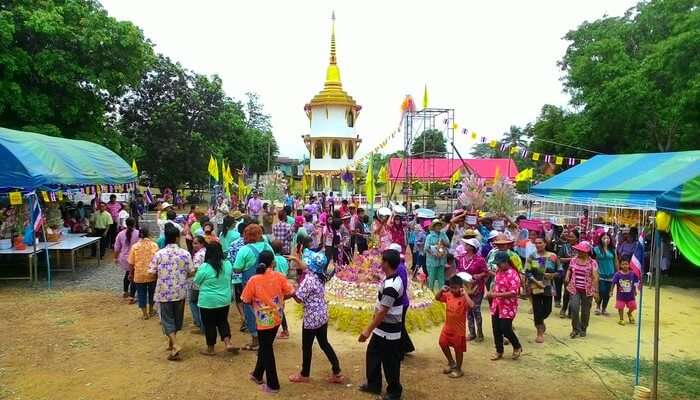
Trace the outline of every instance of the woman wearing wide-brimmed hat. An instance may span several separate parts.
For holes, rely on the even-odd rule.
[[[571,260],[569,268],[567,271],[565,280],[570,297],[569,308],[572,320],[572,331],[570,335],[572,339],[578,337],[585,337],[587,333],[587,329],[590,317],[590,312],[594,296],[597,296],[598,286],[598,281],[597,262],[590,257],[591,246],[588,241],[584,241],[572,246],[576,253],[576,257]]]
[[[447,260],[447,256],[450,242],[446,235],[442,230],[444,223],[438,219],[434,219],[430,226],[430,231],[426,238],[424,247],[426,255],[426,265],[428,272],[428,287],[434,291],[439,290],[445,283],[445,271]]]
[[[493,287],[485,294],[490,303],[490,309],[494,339],[496,351],[491,360],[495,361],[503,358],[504,348],[504,338],[507,338],[513,347],[512,359],[518,359],[522,352],[522,347],[512,327],[513,321],[517,315],[518,305],[518,296],[521,284],[520,275],[515,269],[512,260],[514,259],[506,251],[499,251],[494,255],[494,260],[497,266]]]
[[[475,340],[479,342],[484,340],[482,325],[481,305],[485,292],[485,282],[489,275],[488,269],[484,258],[480,256],[478,252],[480,244],[479,240],[473,237],[469,237],[465,234],[461,240],[462,244],[456,250],[463,254],[458,258],[458,263],[457,271],[469,273],[473,280],[472,285],[474,289],[470,295],[471,300],[474,302],[474,306],[469,310],[468,317],[469,341]]]

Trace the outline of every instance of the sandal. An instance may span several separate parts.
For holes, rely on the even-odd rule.
[[[180,354],[180,350],[176,350],[174,353],[171,351],[167,358],[170,361],[180,361],[181,359]]]
[[[228,346],[227,348],[226,346],[226,351],[233,354],[238,354],[240,349],[240,348],[233,346]]]
[[[635,324],[635,320],[634,317],[630,317],[628,318],[629,320],[629,324],[633,325]]]
[[[572,331],[569,336],[570,336],[571,339],[573,339],[579,336],[578,332],[574,331]]]
[[[493,353],[495,354],[490,357],[491,362],[492,361],[496,361],[502,359],[503,355],[503,353]]]
[[[449,374],[455,370],[456,368],[456,364],[449,364],[447,367],[442,370],[442,373],[445,374]]]
[[[272,389],[268,386],[266,384],[262,384],[261,386],[261,390],[266,393],[271,394],[275,394],[279,392],[279,389]]]
[[[264,380],[260,379],[260,380],[255,377],[252,372],[250,373],[249,374],[249,379],[253,382],[258,385],[262,385],[265,384]]]
[[[247,328],[246,328],[245,324],[242,324],[239,329],[239,331],[243,333],[247,332]]]
[[[619,320],[618,323],[619,325],[624,326],[626,324],[624,320]]]
[[[513,350],[512,359],[515,360],[519,359],[522,353],[522,348],[520,348],[516,350],[516,349]]]
[[[245,345],[244,345],[242,349],[246,351],[258,351],[259,347],[259,345],[254,345],[250,343],[249,343]]]
[[[333,384],[341,384],[345,383],[346,378],[341,374],[337,374],[333,374],[331,375],[327,378],[327,382]]]
[[[279,333],[277,337],[279,339],[289,339],[290,335],[289,336],[289,332],[287,332],[283,331]]]
[[[451,378],[459,378],[464,376],[464,375],[463,371],[459,369],[456,369],[454,370],[448,374],[448,377]]]
[[[288,378],[290,382],[295,383],[307,383],[311,382],[309,377],[305,377],[299,373],[291,374]]]
[[[202,349],[199,351],[201,355],[208,356],[216,356],[216,352],[210,352],[206,349]]]

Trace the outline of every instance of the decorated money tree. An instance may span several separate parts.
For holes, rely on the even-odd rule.
[[[328,281],[326,288],[330,320],[339,330],[358,333],[369,323],[373,315],[379,286],[384,277],[381,265],[381,249],[373,248],[353,258],[352,262],[345,266],[336,266],[334,276]],[[442,322],[444,313],[442,305],[434,300],[434,295],[430,290],[419,288],[417,284],[409,281],[407,293],[410,300],[410,309],[407,315],[407,327],[409,331],[419,329],[426,329]]]
[[[516,204],[516,194],[514,185],[511,181],[503,177],[497,177],[492,187],[492,195],[487,199],[486,204],[490,213],[497,214],[510,215],[514,212]]]
[[[486,202],[486,186],[484,180],[473,174],[471,174],[463,179],[462,186],[462,192],[458,197],[458,202],[463,206],[474,211],[482,209]]]

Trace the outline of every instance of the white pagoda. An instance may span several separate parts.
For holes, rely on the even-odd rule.
[[[356,120],[361,109],[354,99],[343,90],[336,55],[335,28],[335,16],[333,13],[330,53],[330,61],[327,69],[324,88],[305,105],[304,109],[310,122],[310,133],[302,136],[310,155],[310,166],[308,174],[310,178],[310,188],[315,191],[334,192],[341,191],[341,175],[346,171],[353,172],[354,168],[353,160],[361,141],[354,128]]]

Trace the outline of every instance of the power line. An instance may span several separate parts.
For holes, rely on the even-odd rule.
[[[575,146],[565,144],[545,139],[537,138],[533,138],[533,142],[535,140],[544,142],[560,146],[571,148],[590,153],[597,154],[606,154],[600,152],[587,149]]]

